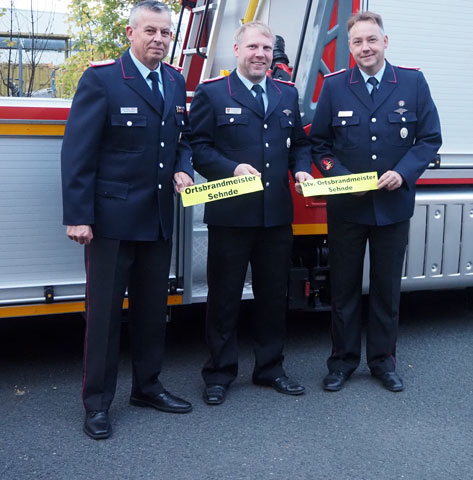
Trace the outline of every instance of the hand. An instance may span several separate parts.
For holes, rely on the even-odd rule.
[[[403,177],[398,173],[394,171],[389,170],[382,175],[379,179],[377,183],[377,188],[379,189],[386,188],[389,192],[398,189],[403,183]]]
[[[82,245],[83,244],[89,245],[93,238],[92,229],[90,225],[77,225],[75,226],[67,226],[66,231],[68,238],[77,242]]]
[[[303,171],[300,171],[295,173],[295,189],[298,194],[302,194],[302,188],[300,184],[302,182],[313,180],[313,176],[308,173]]]
[[[174,174],[175,188],[176,193],[180,193],[182,191],[187,187],[192,186],[194,183],[192,179],[187,173],[183,172],[177,172]]]
[[[233,176],[250,175],[255,175],[259,177],[261,177],[261,173],[256,169],[252,166],[248,164],[240,163],[242,164],[238,164],[233,173]]]

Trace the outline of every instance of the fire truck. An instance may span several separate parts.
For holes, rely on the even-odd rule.
[[[235,68],[232,34],[241,23],[257,19],[267,22],[278,37],[274,52],[275,62],[269,75],[295,82],[300,98],[300,107],[304,125],[310,126],[325,75],[353,65],[348,48],[345,24],[352,12],[369,9],[382,15],[389,40],[386,56],[392,64],[422,67],[440,114],[444,142],[438,156],[418,181],[415,212],[412,218],[402,280],[402,291],[467,288],[473,286],[473,139],[469,118],[473,110],[473,32],[467,23],[473,14],[473,4],[467,0],[452,0],[448,5],[441,1],[379,0],[220,0],[184,0],[177,30],[183,45],[178,58],[174,48],[170,59],[179,64],[186,79],[189,104],[199,82]],[[60,169],[60,149],[71,100],[4,97],[0,102],[0,317],[84,311],[85,276],[82,247],[67,239],[62,221]],[[330,305],[328,250],[325,200],[320,197],[304,197],[294,194],[294,245],[292,266],[288,286],[288,309],[325,311]],[[169,281],[169,306],[205,302],[207,293],[206,276],[207,236],[202,205],[184,208],[177,198],[173,255]],[[243,298],[251,298],[251,274],[249,270],[243,294]],[[206,181],[197,175],[197,183]],[[364,290],[370,281],[366,275]]]

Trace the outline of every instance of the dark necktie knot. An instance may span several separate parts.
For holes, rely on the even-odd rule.
[[[373,88],[372,89],[370,95],[370,96],[373,100],[377,92],[377,86],[379,82],[378,81],[375,77],[369,77],[367,81],[367,82],[371,84]]]
[[[263,97],[263,91],[264,91],[261,85],[257,84],[256,84],[252,86],[252,90],[256,93],[255,99],[257,102],[260,108],[260,110],[264,117],[265,109]]]
[[[159,85],[159,76],[157,72],[155,71],[151,71],[148,75],[148,76],[152,81],[153,82],[157,82]]]

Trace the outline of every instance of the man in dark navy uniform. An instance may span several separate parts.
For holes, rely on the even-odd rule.
[[[176,70],[161,61],[168,52],[171,36],[171,18],[169,8],[161,2],[146,0],[133,7],[126,31],[132,47],[118,61],[106,61],[86,70],[79,83],[66,128],[62,151],[62,169],[64,220],[69,238],[85,245],[86,271],[87,275],[86,300],[87,323],[84,356],[83,401],[86,411],[84,432],[95,439],[108,438],[111,433],[108,411],[115,392],[117,375],[122,301],[128,287],[133,367],[133,382],[130,404],[146,406],[169,412],[183,413],[191,410],[191,404],[168,393],[158,380],[163,356],[169,272],[172,243],[174,193],[192,184],[191,150],[183,135],[188,133],[184,79]]]
[[[372,374],[390,391],[401,391],[405,386],[396,372],[396,341],[398,324],[401,275],[408,235],[409,219],[413,213],[415,202],[415,183],[426,167],[434,160],[441,143],[439,118],[423,74],[416,69],[395,67],[385,61],[384,52],[388,45],[388,37],[384,34],[381,16],[371,12],[357,13],[348,21],[349,47],[357,66],[347,71],[338,72],[326,78],[317,106],[310,134],[314,162],[324,176],[334,176],[374,171],[378,172],[377,190],[358,194],[330,195],[327,200],[329,252],[332,292],[332,330],[333,348],[328,363],[329,374],[324,380],[324,389],[331,391],[339,390],[359,364],[361,347],[361,305],[363,260],[367,241],[369,241],[370,272],[369,312],[367,326],[367,361]]]
[[[253,373],[253,383],[268,386],[283,394],[298,395],[304,393],[304,387],[287,377],[283,368],[283,347],[285,332],[286,289],[292,242],[291,224],[293,213],[288,174],[290,168],[297,183],[311,178],[310,146],[302,128],[298,105],[298,95],[294,86],[271,80],[266,73],[271,64],[274,38],[268,26],[258,21],[242,25],[235,35],[234,53],[237,58],[237,68],[228,77],[212,80],[199,86],[191,105],[190,118],[195,169],[210,181],[246,174],[254,174],[261,177],[265,190],[206,204],[204,221],[208,224],[208,289],[206,337],[211,356],[202,370],[205,383],[204,402],[213,405],[220,404],[225,400],[228,387],[236,377],[238,364],[237,325],[239,307],[247,268],[251,264],[256,313],[253,320],[254,346],[256,361]]]

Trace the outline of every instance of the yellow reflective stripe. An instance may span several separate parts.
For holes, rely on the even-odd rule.
[[[46,136],[64,136],[65,125],[61,124],[54,124],[50,125],[46,124],[28,124],[6,123],[0,123],[0,135],[5,136],[23,135]]]
[[[0,318],[29,316],[55,314],[85,312],[85,301],[79,301],[77,302],[60,302],[47,304],[27,305],[20,305],[0,307]],[[183,303],[182,299],[182,295],[170,295],[168,298],[168,305],[179,305]],[[128,309],[128,299],[124,299],[123,308]]]
[[[327,224],[293,224],[292,227],[294,235],[314,235],[327,234]]]

